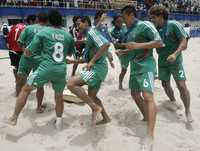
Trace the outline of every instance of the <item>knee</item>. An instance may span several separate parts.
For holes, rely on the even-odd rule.
[[[132,97],[135,101],[140,100],[141,100],[141,96],[140,93],[133,93],[132,91],[131,95]]]
[[[21,74],[18,74],[17,77],[17,82],[20,83],[24,82],[26,78]]]
[[[70,90],[72,90],[74,88],[75,84],[75,83],[73,79],[69,79],[69,80],[67,84],[67,88]]]
[[[165,88],[169,88],[170,86],[170,82],[166,81],[162,81],[162,87]]]
[[[182,82],[177,82],[177,86],[179,90],[187,90],[187,88],[185,82],[186,81],[180,81]]]
[[[146,102],[150,102],[154,101],[154,98],[152,93],[147,92],[143,92],[142,95],[144,99]]]
[[[32,91],[33,89],[33,87],[26,84],[26,85],[23,86],[22,91],[28,93]]]

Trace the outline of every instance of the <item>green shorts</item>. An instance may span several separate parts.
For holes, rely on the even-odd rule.
[[[82,70],[82,72],[81,70],[79,74],[80,76],[80,77],[88,86],[89,87],[98,91],[100,88],[102,81],[94,70],[86,71],[88,70]]]
[[[19,63],[18,74],[21,74],[25,76],[28,76],[31,71],[32,69],[34,73],[35,69],[36,70],[39,65],[40,62],[39,61],[35,61],[31,58],[28,58],[23,55],[22,56]]]
[[[119,58],[122,70],[123,69],[127,69],[129,65],[130,59],[129,61],[129,57],[125,56],[119,56]]]
[[[180,65],[173,66],[163,67],[159,67],[159,80],[166,81],[170,81],[170,78],[172,74],[175,81],[176,80],[186,80],[185,72],[182,64],[178,64]]]
[[[65,87],[66,81],[66,67],[63,68],[63,66],[59,68],[59,65],[55,66],[49,65],[51,66],[45,66],[41,65],[28,77],[27,82],[27,84],[34,87],[43,87],[45,83],[51,82],[52,84],[52,86],[55,92],[60,92],[62,93]],[[58,69],[60,70],[55,70]]]
[[[146,91],[152,93],[154,92],[154,73],[152,72],[146,72],[144,73],[133,75],[130,76],[129,85],[129,89],[130,87],[131,91]]]

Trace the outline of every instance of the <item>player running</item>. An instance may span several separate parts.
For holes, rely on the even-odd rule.
[[[20,60],[18,72],[18,83],[20,91],[21,89],[26,82],[27,78],[27,77],[31,71],[31,70],[35,71],[39,65],[42,60],[41,59],[41,54],[35,54],[30,57],[26,57],[25,54],[26,53],[25,51]],[[43,29],[48,23],[48,15],[45,13],[40,13],[37,15],[37,19],[38,23],[36,24],[30,25],[25,27],[18,40],[19,45],[23,48],[26,48],[30,43],[33,39],[35,35]],[[36,111],[37,113],[41,113],[45,110],[44,109],[42,106],[42,102],[44,94],[44,90],[43,87],[38,87],[37,90],[36,94],[37,100],[37,107]]]
[[[62,17],[58,11],[52,10],[49,14],[49,22],[51,26],[45,28],[40,32],[36,34],[34,38],[28,46],[25,51],[25,56],[31,56],[35,54],[42,53],[42,61],[39,66],[28,78],[27,83],[23,87],[17,99],[15,109],[13,114],[9,120],[9,124],[16,125],[18,117],[21,111],[27,102],[27,98],[33,89],[37,87],[43,87],[44,84],[50,82],[52,83],[52,86],[55,93],[56,113],[56,128],[60,129],[62,126],[62,116],[64,107],[62,95],[66,82],[66,61],[65,59],[67,55],[71,55],[74,51],[74,42],[72,36],[62,28]]]

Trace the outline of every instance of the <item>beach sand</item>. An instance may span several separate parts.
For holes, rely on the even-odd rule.
[[[4,119],[10,116],[13,112],[16,100],[15,95],[15,83],[9,59],[3,57],[8,57],[8,51],[2,50],[0,52],[0,96],[0,150],[3,151],[84,151],[138,151],[140,147],[141,141],[145,133],[146,129],[144,122],[140,121],[141,117],[140,113],[134,102],[131,98],[128,87],[129,71],[126,76],[124,82],[125,91],[118,91],[118,75],[120,71],[120,66],[117,58],[115,55],[115,69],[110,68],[109,73],[98,95],[102,100],[104,105],[112,120],[111,122],[106,125],[97,126],[94,130],[90,127],[91,111],[87,105],[78,105],[65,103],[63,118],[64,125],[61,131],[56,130],[53,124],[55,117],[55,111],[54,94],[50,84],[45,87],[45,93],[44,102],[47,106],[44,114],[38,114],[35,112],[36,104],[35,91],[32,92],[25,107],[19,117],[17,126],[12,127],[4,124]],[[163,90],[160,81],[156,80],[155,83],[155,97],[158,108],[157,120],[156,125],[155,134],[154,151],[200,151],[200,145],[199,141],[200,137],[200,60],[199,47],[200,39],[190,39],[187,51],[184,52],[184,64],[187,77],[187,85],[191,94],[191,110],[195,121],[190,125],[186,124],[185,121],[184,111],[173,112],[169,111],[165,108],[168,99]],[[181,102],[178,91],[173,80],[173,85],[175,93],[176,99]],[[71,70],[71,64],[68,68],[69,73]]]

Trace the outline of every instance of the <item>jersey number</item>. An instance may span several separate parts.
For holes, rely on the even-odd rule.
[[[146,89],[149,85],[148,81],[145,79],[144,78],[143,85]]]
[[[180,77],[183,78],[184,78],[184,71],[183,70],[179,70]]]
[[[63,52],[63,48],[64,50],[63,44],[59,42],[57,42],[56,44],[55,42],[54,49],[53,55],[52,55],[54,60],[59,63],[62,62],[64,57]]]

